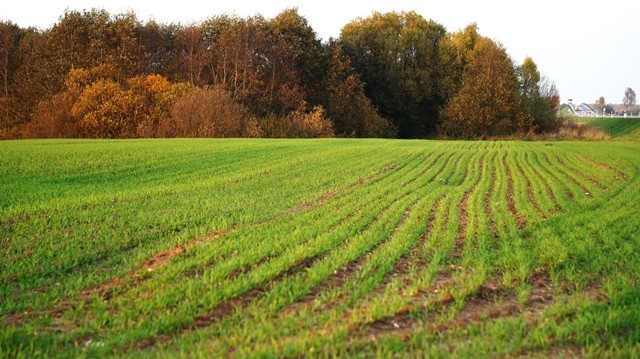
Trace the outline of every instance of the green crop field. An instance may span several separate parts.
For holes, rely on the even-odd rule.
[[[0,357],[248,357],[531,356],[640,357],[640,142],[470,142],[375,140],[192,140],[104,140],[0,141]]]

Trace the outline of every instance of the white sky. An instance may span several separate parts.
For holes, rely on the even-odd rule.
[[[526,1],[510,0],[448,0],[338,1],[298,0],[212,0],[145,1],[103,0],[0,0],[0,20],[9,20],[23,27],[47,28],[53,25],[66,9],[77,10],[103,8],[114,14],[133,9],[140,20],[154,19],[160,22],[197,22],[217,14],[236,14],[244,17],[258,13],[271,18],[284,9],[296,6],[321,38],[338,37],[342,26],[358,17],[366,17],[374,11],[382,12],[412,10],[445,26],[449,32],[458,30],[472,22],[477,22],[481,34],[502,43],[516,62],[521,63],[526,56],[531,56],[542,73],[556,82],[563,101],[571,98],[575,101],[591,103],[600,96],[604,96],[607,102],[620,103],[627,87],[632,87],[637,93],[640,89],[640,0],[532,0]]]

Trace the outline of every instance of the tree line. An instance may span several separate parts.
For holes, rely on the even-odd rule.
[[[631,115],[635,114],[640,116],[640,106],[637,106],[636,95],[635,91],[631,87],[627,87],[624,92],[624,96],[621,104],[616,104],[606,103],[605,98],[601,95],[593,104],[593,106],[599,109],[603,114],[618,115],[624,115],[628,113]]]
[[[479,34],[475,23],[458,32],[447,32],[443,26],[414,12],[373,13],[370,17],[357,19],[344,26],[339,38],[323,42],[296,9],[285,10],[273,18],[219,15],[196,24],[141,22],[133,12],[113,15],[104,10],[88,11],[66,11],[50,29],[21,28],[10,22],[0,22],[0,76],[2,87],[0,95],[0,138],[59,137],[129,138],[138,137],[386,137],[421,138],[437,136],[457,138],[480,138],[498,136],[516,136],[528,133],[552,130],[556,124],[559,96],[554,84],[541,76],[534,61],[528,57],[521,66],[514,63],[500,44]]]

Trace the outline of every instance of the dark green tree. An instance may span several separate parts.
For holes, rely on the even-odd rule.
[[[305,98],[308,103],[313,106],[319,103],[323,91],[322,84],[323,77],[327,70],[327,57],[325,53],[320,40],[315,32],[304,17],[300,15],[297,8],[291,8],[283,11],[274,18],[269,21],[269,28],[272,35],[281,39],[284,44],[289,48],[289,54],[294,60],[296,72],[298,76],[300,87],[305,90]]]
[[[326,108],[327,116],[333,120],[335,133],[340,136],[351,137],[392,137],[396,135],[395,130],[389,121],[381,117],[365,93],[364,86],[349,59],[343,52],[341,46],[337,43],[331,43],[328,48],[331,54],[329,71],[323,84],[325,90],[326,98],[323,104]]]
[[[559,103],[559,96],[554,84],[542,77],[534,61],[528,56],[518,70],[523,105],[528,113],[533,118],[533,124],[538,131],[548,131],[555,128]]]
[[[444,104],[439,89],[439,44],[446,34],[444,27],[413,12],[393,13],[384,14],[376,13],[367,18],[354,21],[346,25],[342,30],[340,38],[344,48],[365,85],[366,93],[383,117],[388,118],[397,126],[400,137],[408,138],[417,137],[425,137],[433,132],[437,123],[438,110]]]

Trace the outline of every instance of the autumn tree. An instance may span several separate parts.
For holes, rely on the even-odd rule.
[[[475,49],[477,43],[488,40],[482,37],[479,33],[477,24],[473,23],[464,28],[463,30],[448,34],[439,41],[439,60],[438,64],[439,90],[439,95],[443,100],[444,104],[448,103],[459,91],[462,85],[462,76],[467,65],[473,61],[477,55]]]
[[[302,85],[301,77],[297,65],[299,49],[292,37],[296,34],[285,31],[279,24],[276,17],[270,21],[266,21],[260,25],[264,33],[263,42],[258,44],[256,60],[258,65],[258,73],[261,84],[264,89],[258,101],[262,114],[276,114],[280,116],[285,116],[298,107],[300,102],[305,101],[305,89]]]
[[[627,108],[636,104],[636,94],[634,90],[632,88],[628,87],[625,91],[624,96],[622,100],[623,105]]]
[[[78,122],[74,117],[71,112],[79,97],[86,87],[99,80],[106,80],[115,81],[122,76],[118,69],[110,65],[102,65],[87,69],[82,68],[71,70],[64,81],[65,90],[52,96],[41,99],[37,104],[33,114],[33,119],[25,129],[24,136],[35,138],[78,137],[82,132]]]
[[[43,137],[67,136],[72,137],[117,138],[154,137],[161,122],[167,118],[173,102],[171,95],[172,85],[161,75],[142,75],[122,80],[122,70],[107,64],[87,69],[75,69],[70,71],[65,82],[66,90],[40,102],[35,113],[35,119],[30,129],[32,136]]]
[[[315,32],[304,17],[300,15],[297,8],[291,8],[283,11],[269,21],[269,26],[272,32],[282,39],[283,43],[289,48],[289,54],[292,58],[298,78],[300,88],[304,90],[305,101],[313,105],[317,104],[322,96],[324,89],[322,86],[322,81],[327,69],[327,61],[325,53],[320,40]]]
[[[211,60],[207,45],[204,41],[203,30],[199,25],[192,24],[181,28],[178,33],[177,39],[178,41],[178,51],[182,77],[182,81],[187,81],[195,85],[204,85],[203,72]]]
[[[297,62],[304,58],[309,47],[301,45],[305,39],[298,39],[297,31],[288,31],[281,25],[286,19],[278,18],[267,20],[259,16],[243,19],[235,17],[222,16],[207,20],[204,25],[206,36],[211,38],[212,59],[211,68],[212,83],[221,85],[232,94],[233,98],[257,116],[284,116],[295,109],[301,101],[305,100],[305,89]]]
[[[15,96],[21,99],[18,112],[21,117],[15,121],[22,124],[31,120],[31,115],[40,103],[66,91],[65,82],[70,71],[74,69],[90,69],[107,63],[119,68],[122,79],[137,75],[140,71],[138,33],[139,23],[133,13],[128,13],[112,16],[104,10],[80,11],[66,11],[52,28],[44,31],[28,29],[20,41],[16,55],[20,64],[15,74],[14,87]]]
[[[494,136],[512,135],[528,131],[532,121],[530,115],[523,110],[516,71],[511,60],[503,49],[490,40],[484,39],[474,48],[475,56],[471,63],[465,68],[462,78],[462,85],[457,95],[451,100],[443,111],[443,121],[439,129],[441,135],[458,138],[484,138]]]
[[[547,130],[556,130],[558,123],[558,117],[560,109],[560,95],[557,87],[553,81],[545,76],[542,76],[540,84],[540,95],[544,101],[542,121],[539,122],[539,129],[544,131]]]
[[[128,13],[112,16],[105,10],[98,10],[94,9],[90,11],[67,11],[47,34],[49,61],[47,68],[51,73],[60,90],[66,76],[71,69],[78,68],[89,68],[105,64],[110,64],[119,68],[124,76],[133,76],[139,74],[140,64],[138,60],[140,51],[137,31],[139,27],[139,23],[133,13]]]
[[[71,114],[71,110],[77,100],[77,94],[71,92],[65,91],[38,102],[32,114],[33,119],[23,127],[22,137],[27,138],[70,138],[82,136],[80,130],[72,119]]]
[[[531,57],[526,57],[523,63],[519,68],[521,93],[525,99],[533,99],[540,96],[539,87],[539,83],[541,79],[541,76],[537,68],[537,66]]]
[[[346,25],[342,30],[340,40],[365,85],[366,93],[383,117],[388,118],[398,127],[400,137],[423,137],[434,131],[437,121],[438,111],[443,103],[438,86],[439,59],[438,44],[446,33],[444,27],[413,12],[394,13],[375,13],[368,18],[356,20]]]
[[[16,25],[10,22],[0,22],[0,76],[2,88],[2,96],[8,98],[10,94],[10,85],[12,82],[14,73],[18,65],[16,55],[18,45],[23,34],[23,31]]]
[[[178,41],[180,26],[172,23],[168,24],[159,24],[154,21],[149,21],[141,26],[138,30],[139,38],[139,57],[141,73],[152,73],[159,74],[174,82],[180,82],[182,77],[179,70],[180,66],[179,62],[180,51]]]
[[[15,74],[19,64],[17,53],[19,43],[25,32],[16,25],[10,22],[0,22],[0,79],[1,83],[0,100],[0,138],[12,137],[17,123],[16,118],[17,107],[19,102],[15,95],[14,86],[14,82]]]
[[[511,88],[511,74],[502,65],[500,51],[488,50],[492,41],[481,36],[475,23],[456,33],[447,33],[444,27],[413,12],[374,14],[367,18],[355,20],[344,27],[339,40],[323,44],[305,18],[295,8],[285,10],[270,20],[258,15],[246,18],[224,15],[191,25],[141,23],[132,12],[112,15],[104,10],[66,11],[51,29],[22,29],[8,22],[0,24],[0,137],[18,137],[22,134],[34,137],[77,136],[100,137],[145,137],[181,135],[188,136],[328,136],[332,135],[365,137],[396,136],[407,138],[431,136],[438,129],[454,136],[472,136],[472,131],[484,131],[479,135],[520,131],[527,126],[523,116],[514,116],[507,122],[503,103],[519,104],[508,95]],[[530,60],[520,68],[520,108],[531,116],[539,130],[549,126],[559,104],[559,97],[554,84],[540,75],[534,63]],[[477,108],[490,107],[500,113],[494,122],[489,121],[486,113],[462,127],[454,119],[465,117],[463,109],[473,96],[482,98]],[[480,81],[487,81],[494,95],[480,95]],[[189,123],[207,124],[201,126],[189,125],[172,135],[169,126]],[[487,77],[481,68],[488,66],[501,76]],[[230,118],[228,124],[221,119],[222,113]]]
[[[11,92],[13,92],[15,99],[19,99],[19,101],[14,101],[12,121],[14,126],[21,126],[27,123],[31,120],[31,115],[39,101],[45,98],[52,96],[61,91],[64,85],[60,85],[56,76],[56,70],[50,68],[50,55],[48,37],[47,32],[43,32],[35,29],[26,29],[16,50],[16,55],[18,66],[15,71],[13,79]]]
[[[212,60],[209,65],[209,70],[213,83],[220,86],[230,93],[233,99],[244,106],[248,106],[260,91],[260,84],[257,64],[254,58],[257,54],[255,50],[259,43],[263,42],[263,34],[257,20],[252,18],[245,19],[227,16],[219,16],[207,20],[203,24],[204,32],[212,45],[210,50]]]
[[[606,105],[605,98],[602,96],[600,96],[596,101],[595,103],[596,107],[601,108],[599,109],[604,110]]]

